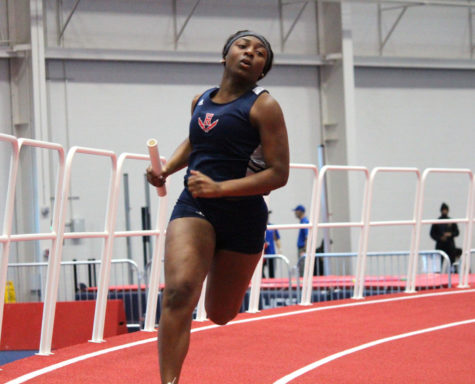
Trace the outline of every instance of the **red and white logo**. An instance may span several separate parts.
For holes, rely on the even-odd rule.
[[[211,121],[214,115],[213,113],[206,113],[205,119],[204,122],[199,118],[198,119],[198,123],[202,130],[206,132],[207,133],[208,132],[216,126],[219,120]]]

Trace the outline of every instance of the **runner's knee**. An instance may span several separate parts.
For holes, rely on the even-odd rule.
[[[195,284],[191,282],[184,282],[178,285],[169,286],[165,288],[164,293],[164,297],[162,305],[169,309],[174,309],[174,310],[183,308],[192,307],[196,306],[197,297],[199,297],[199,287]]]

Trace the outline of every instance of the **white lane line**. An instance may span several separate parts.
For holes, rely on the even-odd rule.
[[[353,303],[334,305],[300,310],[272,315],[268,315],[229,322],[226,326],[271,319],[308,313],[312,312],[351,307],[399,301],[449,295],[469,293],[475,292],[475,289],[466,289],[468,290],[451,291],[423,294],[411,296],[402,296],[394,298],[382,299],[363,301],[357,301]],[[39,376],[81,361],[92,358],[123,349],[129,348],[156,341],[156,337],[151,338],[114,347],[79,356],[29,373],[14,379],[4,384],[20,384]],[[221,327],[217,325],[210,325],[192,329],[191,333],[199,332]]]
[[[381,344],[426,333],[437,331],[442,329],[475,323],[475,319],[471,319],[463,321],[456,322],[406,333],[376,340],[371,342],[336,353],[306,366],[274,382],[273,384],[284,384],[288,383],[296,378],[305,374],[325,364],[340,358],[362,350],[370,348],[375,346]]]
[[[156,340],[158,338],[153,338],[149,339],[146,339],[136,342],[118,346],[87,354],[76,357],[35,371],[29,373],[7,382],[6,384],[16,384],[23,383],[34,378],[61,368],[84,360],[102,355],[119,350],[130,347],[132,347],[148,343]]]

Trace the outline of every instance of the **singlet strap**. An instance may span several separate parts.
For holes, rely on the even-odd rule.
[[[266,89],[260,86],[257,86],[252,89],[252,91],[257,95],[259,95],[263,92],[269,93]]]

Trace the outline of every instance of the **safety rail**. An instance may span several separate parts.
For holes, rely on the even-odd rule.
[[[0,135],[0,140],[12,143],[13,150],[10,160],[10,169],[6,208],[4,222],[4,235],[7,239],[3,246],[1,271],[0,276],[0,326],[3,318],[4,296],[10,248],[10,242],[15,241],[46,240],[52,240],[53,244],[52,248],[54,249],[57,242],[57,233],[59,220],[60,200],[56,198],[60,195],[64,185],[63,176],[65,168],[64,149],[60,144],[28,139],[17,139],[7,135]],[[13,218],[14,202],[15,193],[20,151],[25,146],[54,150],[58,153],[59,161],[59,165],[56,186],[55,204],[53,211],[52,231],[49,233],[36,233],[30,234],[12,235],[11,231]],[[46,311],[46,298],[45,301],[44,315]],[[48,268],[48,276],[50,269],[50,265]],[[51,315],[54,315],[54,307]]]
[[[110,267],[115,264],[127,264],[131,266],[137,277],[137,308],[134,308],[133,303],[128,302],[124,297],[122,298],[126,311],[126,315],[129,314],[129,318],[127,324],[128,327],[140,328],[143,321],[142,294],[142,287],[143,275],[140,271],[137,264],[133,260],[127,259],[110,259],[109,273],[110,275]],[[123,292],[121,296],[125,296],[126,289],[120,288],[116,290],[114,295],[108,284],[108,288],[105,300],[112,297],[117,298],[119,292]],[[73,262],[77,265],[101,264],[102,261],[96,260],[94,261]],[[93,294],[96,300],[96,307],[101,304],[98,303],[99,290]],[[127,291],[129,291],[129,296],[128,300],[132,301],[131,293],[135,290],[132,288]],[[135,311],[137,314],[137,318],[135,318]],[[81,300],[80,295],[78,300]],[[128,308],[129,305],[132,308]],[[96,318],[95,314],[94,318]]]
[[[11,147],[10,166],[6,198],[6,204],[3,223],[3,232],[0,241],[2,244],[2,255],[0,267],[0,333],[2,329],[5,295],[8,261],[10,250],[10,242],[13,219],[14,203],[16,180],[18,166],[19,150],[18,141],[15,137],[8,135],[0,134],[0,141],[9,143]]]
[[[306,254],[313,254],[316,248],[318,229],[323,228],[361,227],[359,246],[359,254],[362,254],[362,238],[364,233],[365,223],[365,215],[367,210],[368,200],[368,194],[369,172],[366,167],[356,166],[339,166],[325,165],[320,171],[318,178],[318,185],[316,193],[315,201],[320,202],[322,197],[324,180],[326,175],[329,171],[350,172],[359,172],[363,173],[365,180],[363,196],[363,202],[362,217],[360,222],[330,223],[319,223],[321,204],[315,204],[313,216],[312,227],[309,231],[308,237],[311,241],[307,241]],[[315,258],[310,257],[305,259],[304,273],[303,277],[301,305],[311,305],[312,278]],[[360,264],[357,273],[357,279],[361,279],[362,274],[364,274],[364,268]]]
[[[155,324],[155,315],[157,307],[157,301],[159,289],[161,270],[161,266],[160,255],[162,255],[164,250],[165,228],[167,211],[167,194],[159,200],[158,217],[156,230],[146,230],[126,231],[116,232],[115,229],[118,198],[120,187],[120,177],[116,177],[112,189],[111,194],[115,197],[109,212],[113,212],[114,216],[110,220],[110,227],[109,231],[110,237],[110,249],[108,255],[109,261],[111,256],[113,240],[115,237],[148,236],[155,236],[155,242],[154,253],[152,257],[152,261],[147,303],[147,310],[145,318],[144,331],[153,331]],[[101,305],[95,306],[101,308],[100,317],[97,324],[98,328],[96,332],[93,332],[93,341],[102,341],[105,318],[105,300],[107,296],[108,276],[106,276],[107,283],[101,292]],[[147,155],[128,153],[122,153],[119,157],[117,167],[117,174],[121,175],[126,160],[133,160],[150,161],[150,157]],[[165,159],[162,157],[161,162],[165,164]],[[110,272],[104,271],[108,274]]]
[[[63,240],[69,238],[105,238],[105,244],[103,250],[98,292],[98,298],[96,303],[92,341],[96,343],[99,339],[97,335],[97,326],[105,317],[105,305],[103,309],[104,296],[107,292],[108,283],[106,270],[109,269],[111,244],[110,241],[110,229],[112,216],[107,214],[104,231],[98,232],[65,233],[65,228],[68,197],[69,193],[72,169],[72,164],[76,154],[90,155],[110,158],[111,162],[110,184],[108,196],[107,211],[109,213],[114,201],[115,197],[111,195],[112,187],[117,176],[117,157],[113,151],[88,148],[75,146],[70,149],[67,155],[63,183],[64,187],[60,198],[61,206],[59,214],[59,224],[56,232],[57,236],[50,255],[47,276],[46,287],[40,343],[39,355],[47,355],[51,354],[51,347],[54,323],[54,317],[56,305],[59,279],[60,265],[62,254]]]
[[[135,285],[123,287],[123,280],[116,268],[114,275],[114,280],[119,288],[115,288],[113,292],[109,291],[109,299],[119,297],[123,300],[126,312],[127,322],[128,327],[139,328],[143,322],[142,297],[142,292],[143,276],[139,269],[138,265],[133,260],[127,259],[111,259],[111,266],[124,267],[126,266],[133,271],[136,277],[137,289],[135,289]],[[60,288],[58,292],[61,296],[58,300],[65,301],[97,300],[97,287],[83,283],[80,278],[71,280],[69,272],[68,276],[64,270],[68,266],[73,268],[72,272],[75,277],[77,273],[76,267],[81,266],[99,265],[101,260],[83,260],[61,261],[60,265],[63,270],[60,274]],[[20,270],[26,270],[30,273],[29,269],[48,268],[48,262],[30,262],[26,263],[8,263],[10,279],[17,287],[16,281],[22,277]],[[136,306],[131,298],[133,292],[137,292],[138,299]],[[22,294],[17,292],[17,297],[22,297]],[[126,274],[122,269],[122,276]],[[84,275],[79,272],[78,275]],[[84,288],[80,287],[84,284]]]
[[[400,292],[405,290],[409,260],[411,251],[391,251],[389,252],[367,252],[366,256],[373,259],[372,272],[365,274],[363,284],[363,296],[367,295],[369,290],[376,290],[376,294]],[[338,272],[330,274],[325,270],[312,276],[313,287],[311,294],[312,298],[322,296],[319,292],[315,293],[315,284],[325,290],[338,290],[343,293],[340,298],[346,298],[355,297],[354,291],[361,288],[354,272],[356,262],[346,268],[346,263],[334,264],[336,260],[350,258],[356,260],[361,256],[356,252],[341,253],[318,253],[313,256],[317,259],[332,262],[332,268],[340,267]],[[452,288],[452,273],[450,259],[445,252],[438,250],[419,251],[418,265],[420,265],[416,289],[433,289],[447,287]],[[437,272],[429,270],[431,265],[438,265]],[[305,260],[306,255],[302,255],[297,265]],[[297,279],[296,291],[298,296],[298,285],[301,279]],[[442,266],[447,266],[447,272],[442,271]],[[435,255],[437,260],[431,260]],[[401,258],[406,261],[401,263]]]
[[[154,259],[161,259],[156,254],[163,252],[164,236],[159,235],[165,233],[164,227],[167,203],[165,199],[160,206],[158,215],[160,221],[157,225],[157,230],[119,232],[115,233],[115,226],[118,197],[120,187],[119,172],[125,159],[132,158],[140,160],[149,160],[148,155],[122,154],[118,163],[116,155],[113,151],[75,146],[70,149],[65,160],[63,147],[58,144],[26,139],[19,139],[13,136],[0,134],[0,140],[12,144],[12,153],[10,159],[10,169],[4,218],[3,233],[0,239],[2,246],[2,261],[0,273],[0,314],[3,314],[6,281],[10,248],[10,243],[34,240],[51,240],[52,244],[49,256],[46,281],[45,294],[39,351],[39,355],[50,355],[55,311],[58,291],[59,273],[61,263],[63,240],[68,239],[91,238],[103,238],[104,242],[100,264],[101,265],[95,310],[92,342],[102,342],[103,336],[112,253],[113,241],[115,237],[155,235],[158,239]],[[11,234],[14,206],[15,187],[19,161],[19,154],[22,147],[28,145],[58,151],[60,159],[57,175],[57,183],[52,223],[51,233]],[[99,232],[65,232],[65,224],[67,212],[67,205],[73,160],[77,154],[89,155],[111,159],[111,166],[109,188],[104,230]],[[158,283],[160,275],[160,263],[155,263],[153,280]],[[158,285],[156,283],[155,296],[147,299],[151,309],[156,308],[156,300]]]
[[[309,233],[314,226],[315,219],[318,221],[318,215],[316,219],[314,217],[315,206],[320,206],[321,199],[317,200],[318,190],[319,186],[318,175],[319,174],[318,169],[315,165],[309,164],[299,164],[291,163],[289,168],[293,169],[308,170],[312,172],[313,176],[310,207],[309,224],[290,224],[268,225],[268,229],[280,230],[287,229],[309,229]],[[263,259],[261,258],[252,277],[248,312],[253,313],[258,312],[262,273]]]
[[[55,307],[57,298],[63,243],[64,239],[95,238],[104,239],[100,262],[101,266],[97,295],[92,342],[102,342],[114,239],[119,237],[142,236],[155,236],[155,244],[149,279],[144,331],[153,331],[155,327],[155,315],[160,282],[161,264],[164,248],[167,198],[160,198],[155,230],[129,231],[116,231],[116,224],[120,176],[124,162],[128,159],[149,161],[149,156],[144,155],[123,153],[118,159],[114,151],[80,147],[73,147],[68,151],[66,159],[61,145],[0,134],[0,141],[11,145],[10,165],[3,223],[3,231],[0,237],[2,248],[2,258],[0,266],[0,326],[2,322],[10,243],[35,240],[48,240],[52,242],[47,270],[40,348],[39,355],[50,355],[51,346]],[[376,168],[370,173],[367,167],[326,165],[319,171],[313,164],[290,164],[292,169],[311,170],[313,179],[309,217],[309,224],[269,224],[268,229],[309,229],[306,254],[314,254],[318,230],[329,228],[361,228],[356,259],[355,290],[354,298],[362,298],[366,269],[369,228],[379,226],[401,225],[412,226],[412,233],[407,277],[406,292],[414,292],[415,283],[422,225],[453,222],[465,224],[466,228],[459,272],[459,288],[467,287],[471,261],[471,247],[474,218],[474,180],[472,170],[466,169],[428,168],[421,177],[417,168]],[[51,150],[58,152],[59,160],[51,231],[46,233],[12,234],[15,193],[20,151],[25,145]],[[96,232],[64,232],[72,164],[77,154],[110,159],[111,164],[104,230]],[[415,174],[417,178],[414,217],[408,220],[388,221],[371,221],[371,209],[374,181],[377,175],[383,172],[403,172]],[[365,176],[361,221],[356,222],[326,223],[320,221],[321,202],[325,177],[330,172],[357,172]],[[466,213],[465,217],[448,220],[428,220],[422,218],[426,178],[435,173],[456,173],[468,175],[469,182]],[[305,264],[300,305],[309,305],[311,301],[313,269],[316,257],[305,258]],[[258,312],[261,287],[263,257],[252,276],[248,312]],[[204,293],[198,305],[204,310]],[[200,312],[200,317],[206,316],[204,312]]]
[[[283,293],[285,290],[284,288],[276,287],[271,282],[268,286],[264,286],[266,295],[261,288],[261,299],[263,308],[273,308],[279,306],[282,302],[286,305],[296,304],[298,302],[292,298],[292,291],[293,269],[288,258],[281,254],[265,254],[263,257],[264,260],[274,260],[279,262],[286,267],[287,277],[287,298],[284,297]],[[275,292],[280,292],[283,294],[279,295]]]
[[[411,257],[408,274],[408,284],[405,292],[415,292],[415,276],[417,272],[417,268],[415,256],[418,253],[420,241],[422,224],[460,223],[466,223],[466,228],[461,259],[461,269],[459,275],[459,288],[465,288],[469,287],[468,277],[470,260],[469,255],[471,246],[474,211],[473,201],[474,199],[474,179],[472,171],[468,169],[429,168],[426,168],[422,174],[421,187],[418,204],[415,231],[415,237],[411,251]],[[428,176],[433,173],[458,174],[466,174],[469,179],[466,214],[465,218],[458,218],[438,220],[428,220],[422,218],[425,188]]]
[[[411,225],[413,227],[411,239],[411,255],[414,251],[416,226],[416,218],[418,206],[420,199],[420,186],[421,180],[420,171],[416,168],[377,167],[373,169],[370,175],[367,199],[367,202],[364,207],[365,210],[363,219],[364,223],[363,229],[361,234],[360,253],[357,263],[358,263],[354,298],[359,299],[363,297],[364,278],[366,269],[366,257],[368,246],[369,228],[375,226]],[[384,221],[371,221],[371,212],[375,181],[377,176],[382,173],[412,173],[416,175],[417,180],[413,211],[413,216],[412,220]]]
[[[467,284],[469,284],[468,277],[469,276],[471,272],[472,258],[474,258],[475,260],[475,249],[471,249],[470,252],[468,259],[465,266],[467,274]],[[461,261],[460,259],[459,262]]]

